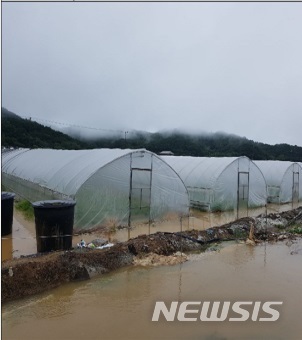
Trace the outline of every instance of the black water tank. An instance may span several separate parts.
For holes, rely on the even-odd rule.
[[[54,250],[67,250],[72,248],[72,240],[74,217],[74,207],[77,202],[70,200],[50,200],[46,201],[40,201],[32,203],[34,210],[36,231],[37,249],[38,252],[48,252]]]
[[[1,206],[1,236],[5,236],[11,234],[12,232],[13,216],[14,200],[15,194],[10,192],[2,192],[1,199],[2,197]]]

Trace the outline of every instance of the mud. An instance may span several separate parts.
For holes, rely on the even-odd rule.
[[[136,264],[148,265],[156,263],[163,264],[175,264],[170,259],[177,252],[203,251],[214,242],[233,240],[249,240],[251,226],[254,230],[253,239],[256,243],[266,241],[273,242],[291,239],[301,236],[292,232],[302,226],[302,207],[291,211],[252,218],[243,218],[219,227],[215,227],[204,230],[193,230],[175,233],[166,233],[160,232],[150,235],[143,235],[125,242],[117,243],[113,247],[99,250],[85,248],[27,256],[2,262],[2,302],[20,298],[41,292],[58,286],[66,282],[81,280],[86,280],[94,276],[110,272],[119,268]],[[166,256],[170,256],[165,260],[159,259]]]
[[[147,255],[142,257],[138,256],[134,258],[133,264],[136,266],[141,266],[145,267],[150,266],[174,265],[182,263],[183,263],[189,260],[186,254],[179,252],[177,252],[172,255],[165,256],[156,254],[155,253],[151,253]]]

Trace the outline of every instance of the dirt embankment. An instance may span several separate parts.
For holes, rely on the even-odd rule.
[[[182,252],[203,251],[213,242],[232,240],[245,240],[251,238],[258,242],[266,240],[275,241],[294,238],[298,236],[302,227],[302,206],[300,208],[287,212],[254,218],[244,218],[222,226],[201,231],[193,230],[175,233],[158,232],[149,236],[143,235],[125,242],[117,244],[110,248],[104,249],[90,249],[86,248],[55,252],[44,254],[39,254],[6,261],[2,263],[2,302],[35,294],[58,286],[63,283],[78,280],[84,280],[129,265],[140,265],[173,264],[185,261],[186,257],[181,254]],[[164,260],[161,258],[170,256]],[[251,227],[254,232],[250,233]]]

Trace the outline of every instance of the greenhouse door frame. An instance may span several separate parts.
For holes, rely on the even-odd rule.
[[[299,171],[296,171],[298,172],[293,171],[293,178],[292,195],[292,207],[293,207],[295,203],[299,203],[299,179],[300,181],[299,175]]]
[[[251,174],[247,171],[238,171],[237,193],[237,220],[239,217],[239,211],[241,207],[240,208],[240,203],[244,202],[246,199],[246,205],[247,215],[248,217],[248,212],[249,192],[249,186],[250,182],[249,181],[250,177],[249,174]],[[242,177],[247,176],[247,185],[242,185],[240,180]],[[245,191],[245,188],[247,188],[247,191]],[[245,181],[241,181],[244,182],[245,184]]]
[[[148,168],[132,167],[132,156],[131,154],[130,167],[130,182],[129,199],[129,203],[128,226],[128,240],[130,237],[130,232],[132,220],[132,211],[139,208],[139,210],[145,209],[149,209],[148,219],[149,229],[149,233],[150,235],[151,213],[151,201],[152,185],[153,163],[153,155],[151,155],[151,161],[150,168]],[[139,172],[149,173],[149,181],[148,186],[140,187],[134,187],[133,184],[133,180],[135,176],[132,176],[136,173],[141,173]],[[149,191],[148,196],[148,204],[144,206],[142,205],[143,191],[143,190],[147,190]],[[138,190],[140,191],[139,200],[139,206],[135,205],[133,197],[134,197],[134,190]]]

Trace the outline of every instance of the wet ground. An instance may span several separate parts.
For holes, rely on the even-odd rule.
[[[73,247],[83,239],[88,242],[100,237],[106,239],[110,242],[122,242],[128,240],[129,236],[133,238],[139,235],[144,234],[154,233],[158,231],[174,232],[191,229],[204,230],[214,226],[219,226],[230,222],[236,220],[237,216],[237,212],[224,212],[210,213],[195,210],[191,212],[190,217],[185,218],[180,221],[178,218],[168,219],[160,223],[155,223],[150,226],[147,224],[141,224],[132,229],[129,233],[128,229],[117,230],[114,232],[110,231],[84,234],[73,237]],[[26,220],[18,210],[14,209],[13,228],[13,233],[2,238],[2,261],[13,258],[17,258],[23,255],[28,255],[36,253],[35,225],[33,220]],[[255,217],[261,214],[269,213],[273,213],[285,211],[292,209],[292,204],[276,205],[270,204],[267,209],[265,207],[254,209],[248,211],[242,210],[238,212],[239,217],[244,217],[246,216]]]
[[[302,339],[302,325],[300,321],[302,297],[301,293],[302,271],[302,238],[284,240],[273,244],[265,242],[253,246],[247,245],[240,240],[214,244],[204,253],[197,252],[189,254],[188,261],[172,266],[164,266],[154,267],[144,263],[144,267],[136,266],[128,266],[94,278],[88,281],[76,282],[62,284],[57,288],[33,296],[2,304],[2,335],[3,339],[125,339],[298,339]],[[155,301],[165,301],[167,305],[174,301],[211,301],[229,302],[244,301],[260,302],[271,301],[282,301],[283,305],[278,308],[281,317],[275,322],[262,322],[249,320],[245,322],[231,322],[227,320],[222,322],[182,322],[178,321],[168,322],[161,318],[159,322],[151,322]],[[20,214],[14,213],[13,237],[2,238],[2,256],[8,258],[35,253],[36,249],[33,222],[27,222]],[[121,230],[108,238],[127,238],[127,230]],[[74,243],[84,236],[86,241],[95,238],[94,233],[74,237]],[[131,235],[145,233],[138,228],[131,231]],[[199,223],[207,221],[198,217],[192,218]],[[207,229],[207,226],[200,226],[200,230]],[[261,317],[268,317],[263,311]],[[185,229],[183,222],[180,229]]]
[[[28,298],[6,303],[2,307],[2,339],[52,339],[208,339],[290,339],[297,340],[302,338],[301,308],[302,300],[301,288],[302,276],[302,240],[298,240],[273,244],[263,243],[254,247],[235,242],[225,242],[220,245],[218,251],[209,251],[205,253],[191,254],[188,261],[180,265],[156,267],[128,267],[85,282],[69,283],[47,292]],[[168,322],[162,318],[157,322],[151,321],[156,301],[164,301],[168,304],[174,301],[232,301],[282,301],[283,305],[277,308],[281,316],[276,322],[261,322],[257,321],[235,322],[226,321],[220,322],[182,322],[178,321]]]

